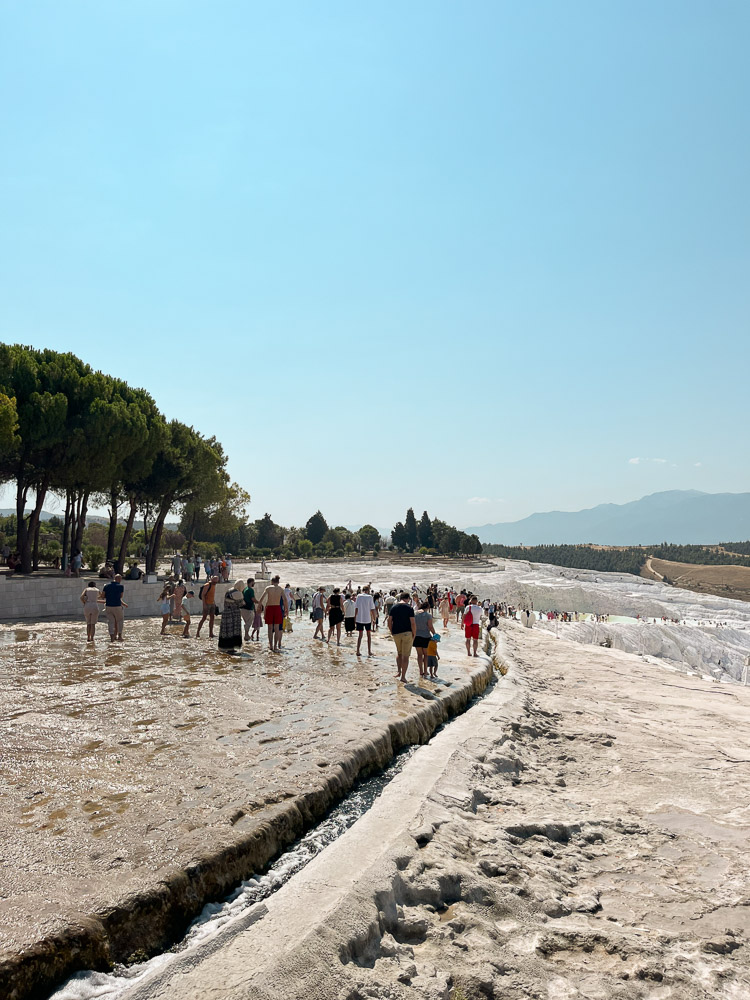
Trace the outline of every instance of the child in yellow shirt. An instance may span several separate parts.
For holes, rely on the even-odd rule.
[[[439,657],[437,644],[441,638],[436,632],[429,642],[427,648],[427,658],[428,676],[433,677],[437,677],[437,669]]]

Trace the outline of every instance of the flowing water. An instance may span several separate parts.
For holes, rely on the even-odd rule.
[[[116,1000],[148,974],[167,963],[176,955],[197,947],[228,924],[238,921],[254,905],[268,898],[353,825],[372,805],[386,786],[402,769],[419,747],[410,747],[402,752],[380,773],[356,785],[349,795],[319,823],[273,862],[264,874],[254,875],[240,884],[224,901],[207,904],[188,930],[183,939],[168,952],[158,955],[146,962],[127,967],[119,966],[110,973],[87,971],[76,973],[49,1000],[92,1000],[101,996]]]

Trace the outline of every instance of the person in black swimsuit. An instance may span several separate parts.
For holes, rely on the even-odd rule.
[[[342,596],[340,592],[340,588],[336,587],[329,598],[326,610],[328,614],[329,623],[328,642],[330,643],[334,629],[336,630],[337,638],[337,645],[340,646],[341,631],[341,627],[344,617]]]

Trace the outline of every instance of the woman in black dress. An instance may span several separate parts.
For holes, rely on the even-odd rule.
[[[333,631],[336,630],[337,638],[337,645],[340,646],[341,630],[341,626],[344,618],[343,601],[340,588],[336,587],[328,600],[326,611],[327,611],[329,621],[328,642],[330,642]]]
[[[241,609],[244,605],[243,588],[243,581],[237,581],[225,594],[220,626],[218,644],[219,649],[229,651],[240,650],[242,645],[242,624]]]

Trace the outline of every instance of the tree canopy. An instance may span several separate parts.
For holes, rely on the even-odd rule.
[[[426,510],[417,524],[413,511],[410,507],[406,513],[404,522],[398,521],[391,530],[391,544],[397,551],[414,552],[418,548],[431,554],[452,555],[475,555],[483,553],[483,546],[475,534],[469,535],[437,518],[431,520]]]
[[[328,525],[320,510],[317,510],[308,520],[305,526],[305,533],[307,538],[315,545],[322,541],[328,529]]]
[[[147,569],[155,567],[167,515],[177,513],[216,518],[223,507],[233,510],[247,503],[250,497],[227,477],[225,453],[214,437],[209,439],[176,420],[168,424],[147,392],[91,368],[73,354],[0,343],[0,481],[16,483],[16,545],[21,561],[21,571],[29,573],[36,564],[41,510],[49,492],[65,500],[62,546],[63,559],[81,546],[90,499],[111,506],[106,556],[114,558],[119,508],[126,503],[128,512],[116,562],[123,564],[137,511],[143,513],[145,533],[149,517],[154,519],[148,546]],[[33,495],[34,506],[27,512],[27,503]]]

